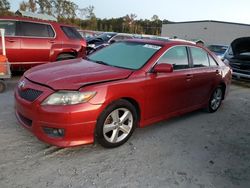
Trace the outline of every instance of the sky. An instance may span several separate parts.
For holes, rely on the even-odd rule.
[[[210,20],[232,22],[250,24],[250,15],[249,10],[250,4],[250,0],[184,0],[71,0],[79,6],[79,8],[84,8],[92,4],[95,7],[94,12],[97,18],[116,18],[125,16],[126,14],[130,14],[132,13],[137,15],[137,19],[151,19],[153,15],[158,15],[161,20],[165,19],[176,22],[185,21]],[[9,0],[11,7],[11,11],[15,11],[19,8],[19,3],[24,0]]]

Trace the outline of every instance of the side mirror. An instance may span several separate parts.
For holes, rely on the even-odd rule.
[[[171,64],[162,63],[160,64],[155,65],[154,70],[153,68],[153,72],[158,73],[169,73],[173,72],[173,65]]]

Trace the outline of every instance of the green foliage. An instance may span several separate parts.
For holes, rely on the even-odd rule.
[[[8,0],[0,0],[0,16],[12,15],[11,14],[11,12],[9,12],[10,6],[10,4]]]
[[[70,0],[27,0],[20,3],[20,9],[26,11],[30,11],[40,13],[45,13],[57,17],[58,21],[69,24],[73,24],[77,26],[81,29],[91,30],[106,31],[110,31],[126,33],[149,34],[156,35],[160,35],[161,31],[162,24],[163,22],[167,23],[170,21],[166,20],[161,21],[157,15],[153,15],[151,19],[140,20],[136,20],[137,16],[136,14],[128,14],[123,17],[117,18],[106,19],[102,19],[96,18],[94,11],[94,6],[90,6],[83,8],[79,8],[75,3]],[[5,2],[5,8],[6,6],[8,11],[9,5],[8,0],[0,0],[0,9],[2,6],[3,2]],[[77,15],[79,16],[77,19]]]

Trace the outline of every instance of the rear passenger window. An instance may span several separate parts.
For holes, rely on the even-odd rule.
[[[66,35],[69,39],[83,39],[79,32],[74,28],[72,27],[65,26],[61,26],[61,28]]]
[[[174,47],[168,50],[167,51],[163,56],[159,59],[158,64],[161,63],[165,63],[172,64],[174,70],[185,69],[189,68],[188,59],[187,51],[186,47],[182,46],[176,46],[178,47]]]
[[[208,54],[209,58],[210,66],[218,66],[217,62],[209,55]]]
[[[5,35],[8,36],[15,36],[16,26],[16,22],[14,21],[0,21],[0,28],[5,29]]]
[[[208,55],[203,49],[199,48],[197,48],[191,47],[191,49],[190,47],[193,61],[193,67],[209,67],[209,64]]]
[[[20,35],[23,36],[38,37],[42,37],[51,38],[55,36],[55,34],[53,30],[50,25],[37,23],[27,22],[20,22]]]

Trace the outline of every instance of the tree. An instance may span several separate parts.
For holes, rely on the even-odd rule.
[[[55,0],[52,2],[54,7],[55,7],[54,12],[54,17],[55,15],[58,19],[71,18],[75,18],[76,16],[76,11],[78,8],[78,6],[74,3],[68,0]]]
[[[137,16],[136,14],[132,14],[128,15],[128,14],[124,17],[123,21],[124,19],[125,25],[125,29],[124,27],[125,32],[129,32],[130,33],[134,32],[134,23],[135,19]]]
[[[10,4],[8,0],[0,0],[0,16],[12,15],[13,13],[9,11],[10,7]]]
[[[91,20],[91,19],[96,17],[94,13],[94,6],[91,5],[89,6],[88,7],[79,9],[80,14],[80,18],[81,18],[85,17],[86,19]]]
[[[37,12],[35,11],[37,11],[36,2],[35,0],[29,0],[28,2],[22,1],[19,6],[19,9],[23,11]]]
[[[53,13],[53,8],[52,6],[53,0],[36,0],[36,2],[39,6],[39,13],[45,14],[43,13],[45,13],[49,15],[52,15]]]
[[[151,19],[152,21],[156,21],[160,20],[158,16],[157,15],[153,15]]]

